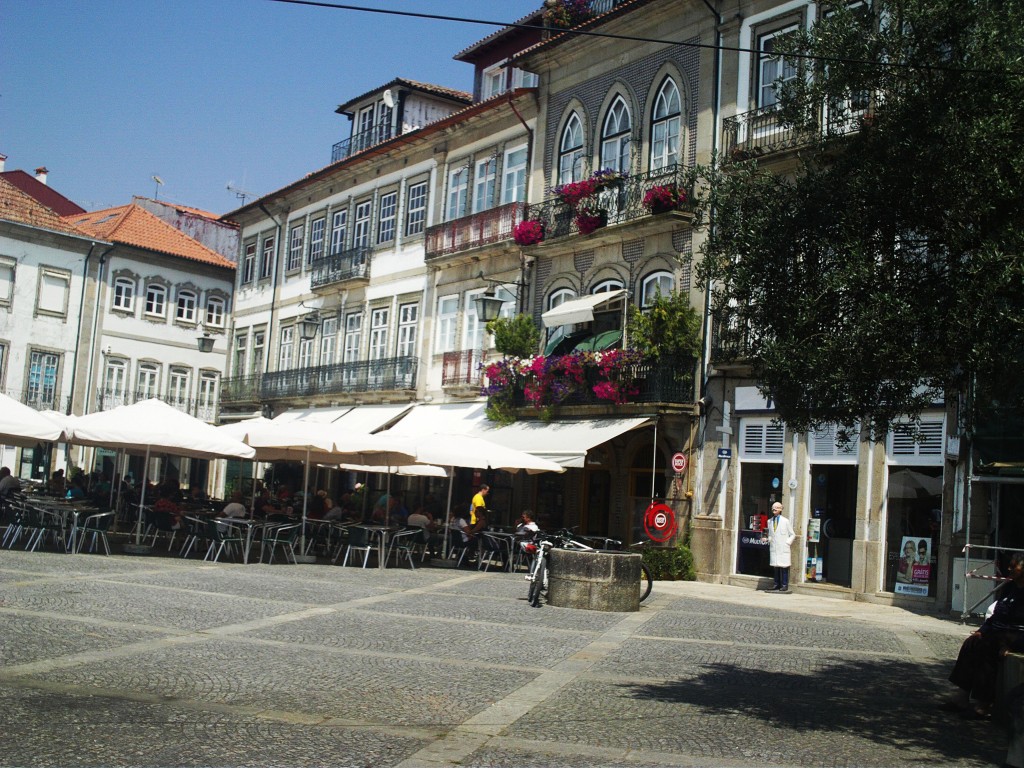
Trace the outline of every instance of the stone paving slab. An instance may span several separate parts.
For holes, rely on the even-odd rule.
[[[50,658],[98,650],[141,641],[161,636],[158,632],[85,622],[73,623],[56,616],[42,616],[22,615],[19,620],[19,637],[31,636],[33,642],[17,642],[10,635],[6,641],[0,641],[0,669]]]

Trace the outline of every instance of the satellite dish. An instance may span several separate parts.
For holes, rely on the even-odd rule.
[[[164,182],[165,183],[163,179],[157,175],[154,175],[151,177],[154,182],[159,185],[164,185]]]
[[[390,109],[394,107],[394,98],[391,89],[386,89],[382,95],[383,101],[386,107]]]

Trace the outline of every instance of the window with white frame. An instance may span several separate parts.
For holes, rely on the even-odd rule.
[[[459,300],[457,295],[438,298],[437,323],[436,352],[441,353],[455,350]]]
[[[60,356],[54,353],[38,351],[31,351],[29,359],[29,373],[27,382],[26,403],[38,409],[57,409],[56,397],[57,393],[57,388],[56,384],[60,361]]]
[[[208,296],[206,302],[205,324],[209,326],[218,328],[223,327],[226,310],[226,303],[225,299],[219,296]]]
[[[797,67],[791,62],[787,62],[776,53],[777,44],[781,38],[797,30],[796,24],[760,35],[757,39],[757,87],[756,96],[758,108],[770,107],[778,103],[778,86],[797,78]]]
[[[524,88],[537,87],[539,83],[539,77],[537,74],[528,72],[518,68],[513,68],[512,75],[512,88]]]
[[[272,270],[275,251],[276,241],[272,235],[263,239],[262,252],[260,262],[259,280],[269,279]]]
[[[406,236],[418,235],[424,232],[427,207],[427,197],[428,187],[427,182],[420,182],[409,186],[408,192],[406,230]]]
[[[320,359],[319,364],[323,366],[328,366],[333,364],[335,360],[335,353],[337,341],[338,327],[338,319],[335,315],[324,319],[322,323],[320,345]]]
[[[493,208],[496,179],[496,158],[492,157],[476,162],[474,182],[473,211],[475,213]]]
[[[449,179],[447,214],[447,220],[453,220],[461,217],[465,214],[468,192],[468,181],[469,171],[467,167],[461,167],[450,172]]]
[[[253,330],[253,338],[250,371],[253,374],[263,373],[266,335],[265,330]]]
[[[315,339],[309,338],[300,338],[298,348],[298,369],[302,371],[306,371],[313,366],[314,361]]]
[[[681,125],[681,99],[678,87],[672,78],[666,78],[658,92],[652,114],[650,168],[656,170],[678,164],[678,156]]]
[[[569,117],[563,130],[559,147],[558,172],[558,185],[579,181],[583,178],[584,137],[582,123],[577,113],[573,112]]]
[[[246,244],[243,259],[240,281],[241,284],[247,284],[253,282],[255,275],[255,261],[257,245],[255,242]]]
[[[391,126],[393,111],[383,100],[377,103],[376,133],[375,142],[387,140],[391,135]]]
[[[37,313],[63,317],[67,315],[71,273],[48,268],[42,268],[39,273],[39,285],[37,299]]]
[[[485,326],[480,321],[476,306],[475,297],[482,294],[483,290],[467,292],[465,303],[465,313],[463,327],[463,338],[462,349],[467,351],[482,350],[484,343]]]
[[[167,291],[165,287],[157,284],[151,284],[146,287],[145,312],[146,316],[159,317],[164,317],[166,313],[166,303]]]
[[[649,307],[658,296],[667,297],[671,295],[674,290],[674,276],[669,271],[660,271],[651,274],[644,278],[642,282],[641,297],[641,307],[645,308]]]
[[[134,308],[134,303],[136,284],[134,280],[127,278],[122,277],[114,279],[112,309],[121,311],[132,312]]]
[[[218,377],[216,372],[210,371],[201,371],[199,378],[196,418],[206,421],[212,421],[215,415],[217,402],[216,398]]]
[[[159,389],[159,369],[157,364],[145,362],[139,364],[137,372],[136,387],[136,400],[142,400],[149,399],[157,396]]]
[[[175,319],[180,322],[187,323],[196,323],[198,303],[197,295],[191,291],[179,291],[177,298],[176,314]]]
[[[623,288],[623,284],[621,280],[615,279],[607,279],[598,283],[592,288],[591,293],[596,294],[615,291]]]
[[[297,270],[301,267],[302,263],[304,224],[297,224],[291,228],[289,238],[289,249],[286,270],[291,271]]]
[[[181,409],[187,408],[189,396],[190,378],[190,372],[187,368],[181,367],[172,367],[169,371],[168,404]]]
[[[481,91],[481,99],[485,100],[502,93],[506,91],[507,71],[503,63],[500,63],[484,70],[482,74]]]
[[[527,147],[523,145],[506,151],[504,156],[502,188],[502,205],[516,202],[525,202],[526,194]]]
[[[311,222],[310,226],[308,263],[312,264],[322,258],[324,254],[325,227],[326,221],[325,217],[319,217]]]
[[[601,157],[601,167],[618,171],[624,173],[628,172],[630,166],[631,118],[629,109],[624,99],[620,96],[615,99],[607,113],[602,130]]]
[[[6,381],[6,365],[8,357],[8,344],[0,342],[0,386]]]
[[[389,242],[395,239],[397,214],[397,192],[390,192],[380,196],[379,211],[378,233],[377,242],[382,243]]]
[[[575,299],[576,295],[570,288],[562,288],[556,290],[549,295],[547,299],[547,310],[553,309],[568,301]],[[549,343],[561,338],[571,331],[572,324],[553,327],[547,329]]]
[[[398,337],[396,354],[400,357],[413,357],[416,352],[416,346],[418,315],[418,304],[405,304],[399,306]]]
[[[16,264],[13,260],[2,259],[0,262],[0,304],[8,305],[12,302],[15,276]]]
[[[104,385],[101,406],[105,409],[119,406],[125,404],[127,369],[126,360],[108,357],[104,373]]]
[[[278,371],[290,370],[292,367],[292,362],[294,346],[294,327],[290,326],[281,329],[279,345],[279,352]]]
[[[233,372],[235,376],[240,376],[244,374],[246,370],[247,349],[248,337],[248,330],[236,332],[234,343],[234,365]]]
[[[360,360],[361,339],[362,313],[348,313],[345,318],[345,330],[343,360],[344,363],[353,363]]]
[[[332,220],[330,240],[330,251],[333,256],[344,250],[347,228],[347,209],[335,211],[332,215]]]
[[[389,311],[386,307],[371,310],[371,317],[368,356],[368,360],[379,360],[387,357]]]
[[[370,246],[371,228],[372,201],[365,201],[356,205],[355,214],[353,236],[353,247],[356,248]]]

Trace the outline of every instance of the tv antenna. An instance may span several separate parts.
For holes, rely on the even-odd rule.
[[[163,179],[159,176],[154,174],[150,177],[156,184],[154,196],[155,201],[159,199],[159,190],[161,186],[165,183]]]
[[[245,190],[238,187],[232,182],[228,182],[226,186],[227,190],[235,194],[236,197],[241,200],[242,204],[244,205],[246,199],[255,197],[255,195]]]

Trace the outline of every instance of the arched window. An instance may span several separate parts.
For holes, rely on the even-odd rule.
[[[185,323],[195,323],[197,318],[197,297],[195,293],[190,291],[180,291],[177,297],[176,320]]]
[[[623,288],[623,282],[617,279],[607,279],[595,285],[591,291],[592,294],[615,291]]]
[[[165,287],[152,284],[147,286],[146,290],[145,313],[148,315],[164,317],[166,310],[166,304],[167,292]]]
[[[559,152],[559,161],[558,184],[564,184],[581,180],[583,173],[583,129],[581,121],[577,114],[573,113],[569,118],[563,131]]]
[[[555,290],[548,298],[547,305],[547,309],[552,309],[571,299],[575,298],[575,294],[571,289],[565,288]]]
[[[224,323],[226,304],[225,300],[221,297],[217,296],[211,296],[207,298],[206,309],[206,324],[212,327],[222,327]]]
[[[631,138],[631,118],[629,110],[622,97],[617,97],[608,112],[602,130],[601,157],[601,167],[611,169],[624,173],[629,171],[629,154]]]
[[[641,307],[645,308],[650,306],[657,296],[661,296],[666,297],[674,291],[674,279],[672,273],[665,271],[660,271],[649,275],[642,281],[641,298]]]
[[[650,165],[652,171],[678,163],[678,154],[681,114],[681,101],[678,88],[672,78],[666,78],[659,91],[655,101],[652,116],[651,154]]]
[[[112,308],[130,312],[134,307],[135,281],[128,278],[117,278],[114,283]]]

